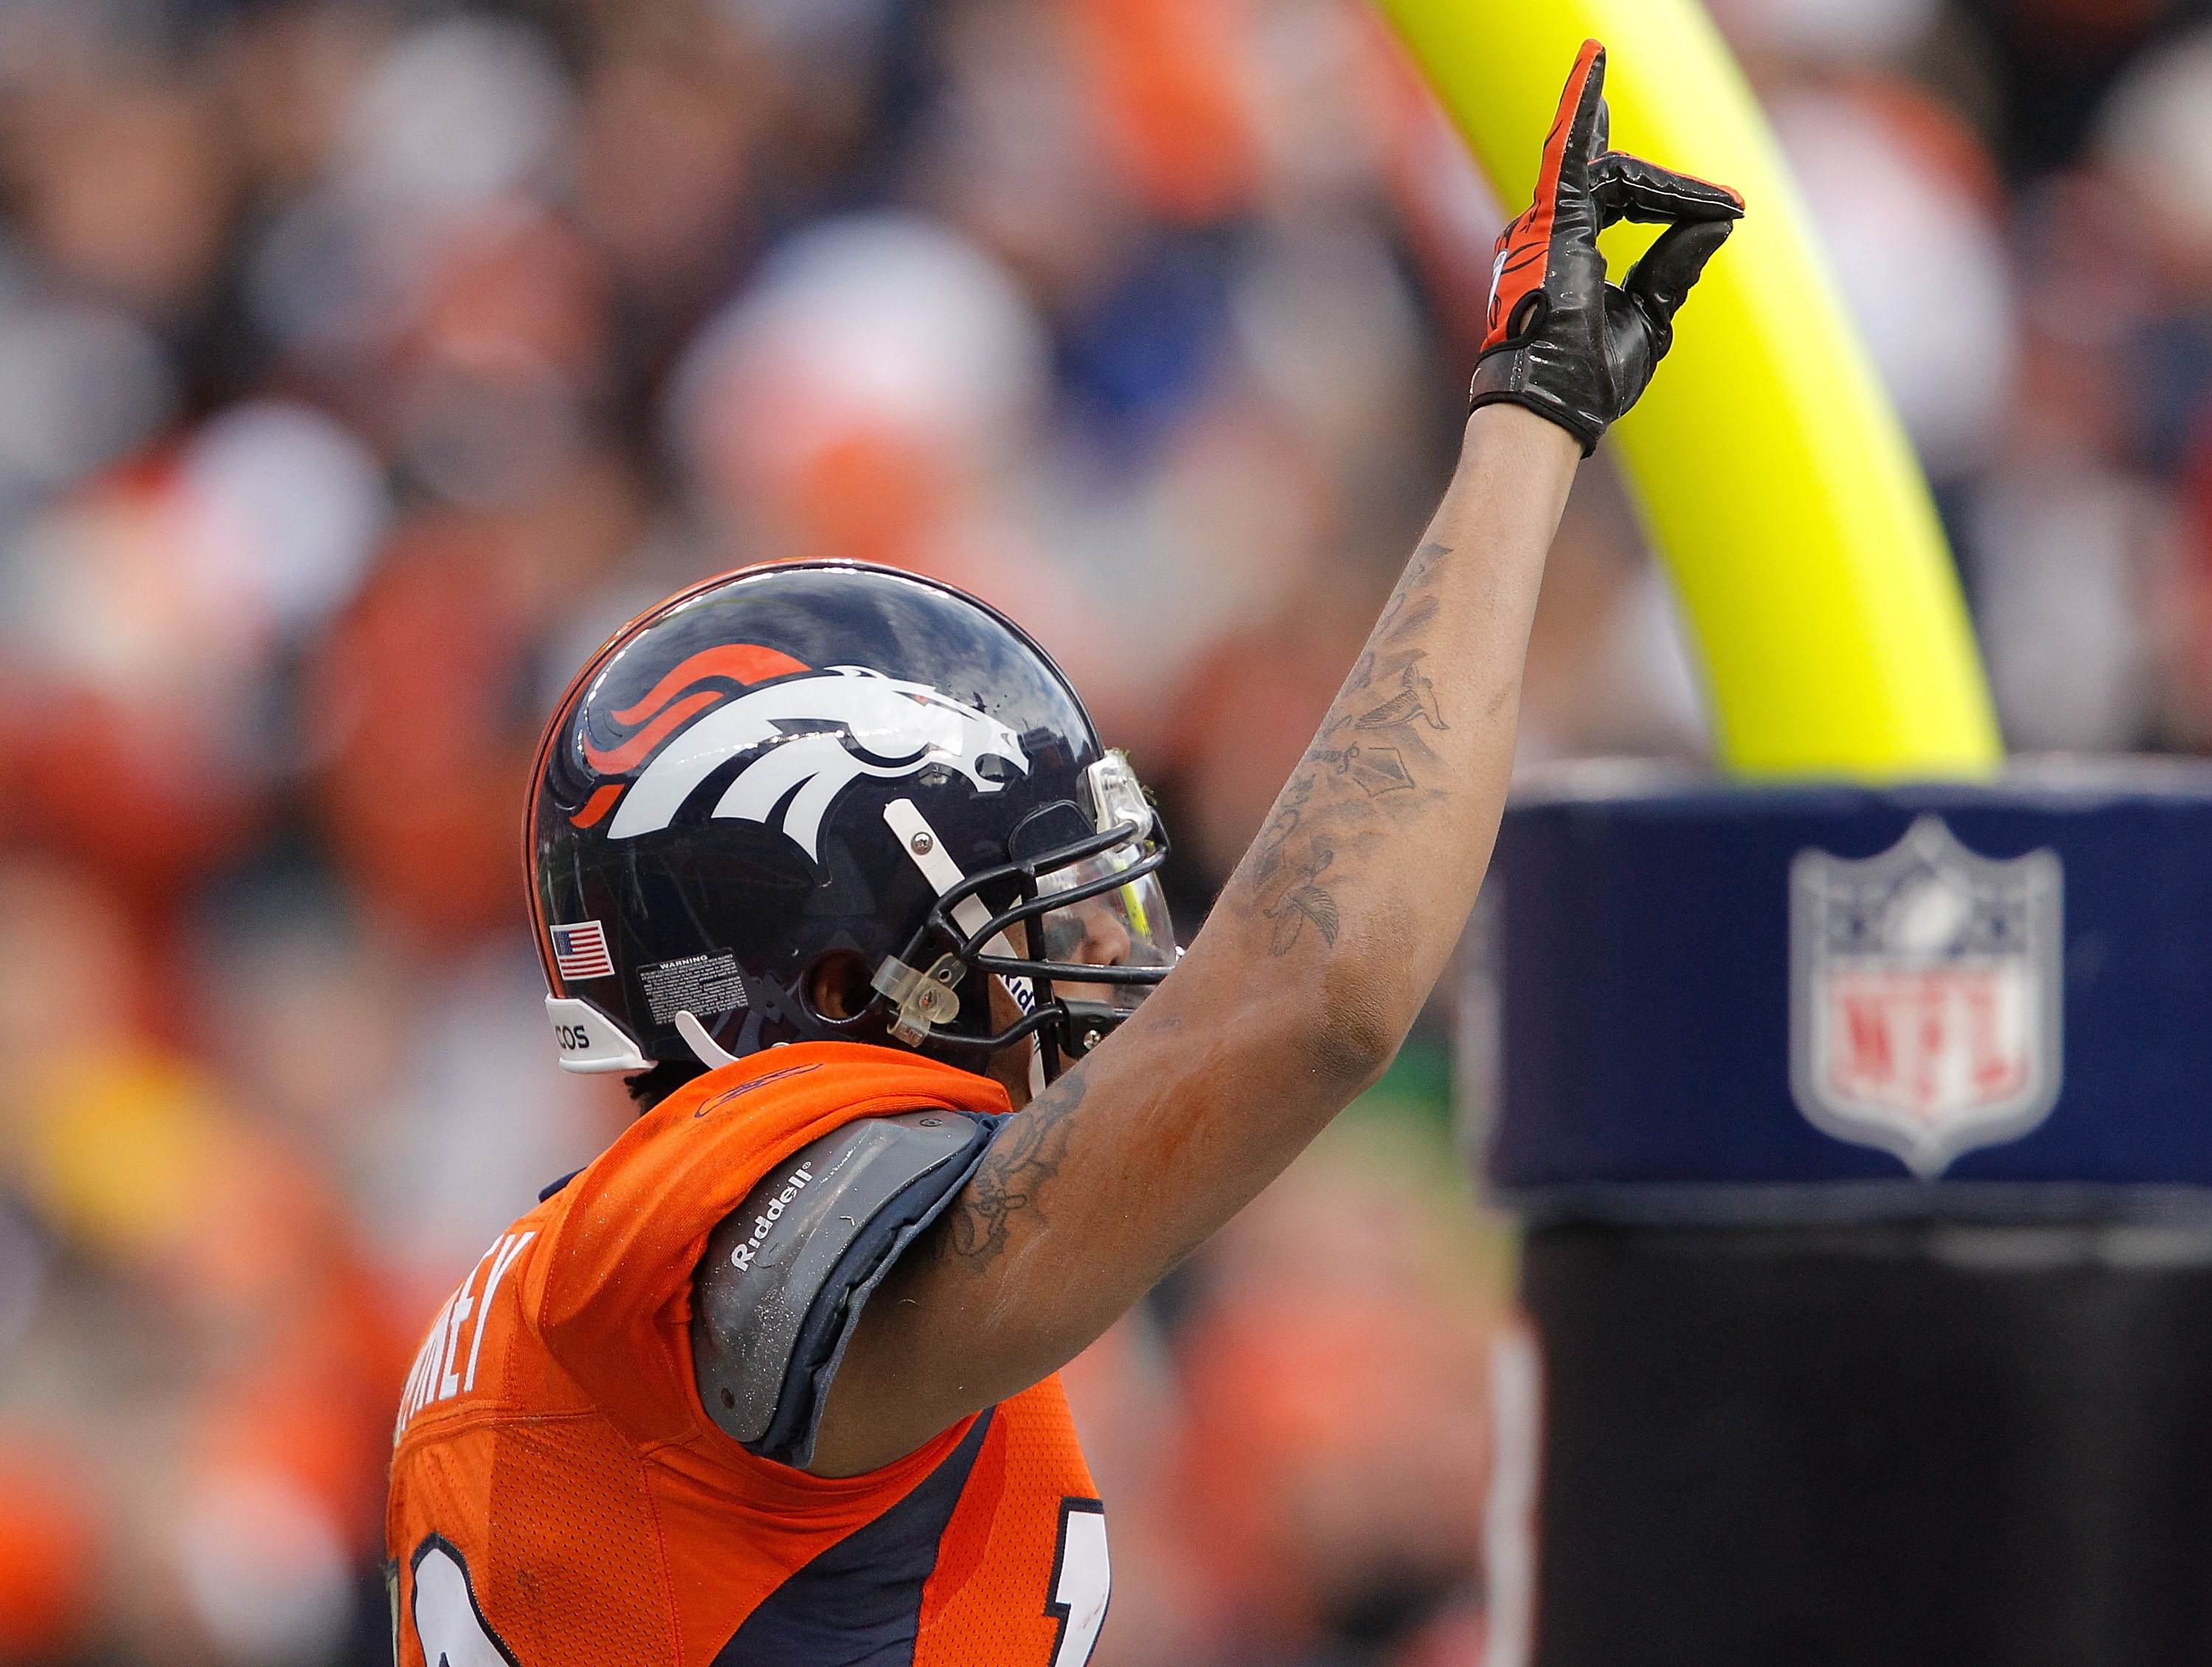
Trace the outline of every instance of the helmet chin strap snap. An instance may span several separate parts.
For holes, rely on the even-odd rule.
[[[711,1070],[738,1062],[737,1056],[726,1052],[716,1043],[698,1019],[689,1009],[678,1011],[673,1022],[678,1033],[702,1065]]]

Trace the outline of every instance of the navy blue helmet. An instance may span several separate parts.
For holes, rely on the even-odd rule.
[[[1172,965],[1176,952],[1156,871],[1166,855],[1166,835],[1122,755],[1104,750],[1075,690],[1042,648],[1011,620],[956,588],[886,568],[827,561],[754,568],[707,581],[655,607],[622,630],[582,668],[542,739],[526,830],[531,897],[562,1065],[577,1071],[641,1070],[661,1060],[720,1062],[798,1040],[850,1040],[907,1046],[971,1070],[1032,1035],[1043,1081],[1104,1039]]]

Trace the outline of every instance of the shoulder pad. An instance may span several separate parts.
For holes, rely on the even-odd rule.
[[[856,1120],[799,1150],[778,1165],[712,1233],[695,1277],[692,1336],[695,1376],[707,1412],[723,1430],[757,1452],[802,1469],[810,1461],[822,1405],[866,1299],[907,1244],[940,1212],[969,1178],[1000,1121],[949,1109]]]

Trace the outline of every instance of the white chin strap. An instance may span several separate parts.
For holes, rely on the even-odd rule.
[[[702,1064],[710,1070],[737,1062],[737,1057],[723,1049],[714,1042],[700,1020],[690,1010],[678,1010],[674,1019],[675,1028]]]
[[[883,817],[911,860],[940,898],[963,884],[967,877],[945,851],[943,843],[910,800],[898,799],[884,806]],[[991,913],[979,897],[970,895],[951,906],[951,920],[970,938],[989,922]],[[1004,976],[998,980],[1025,1018],[1035,1010],[1035,989],[1027,978]],[[1032,1097],[1044,1090],[1042,1054],[1031,1036],[1029,1074]],[[1002,932],[985,942],[984,952],[1006,958],[1019,958]]]

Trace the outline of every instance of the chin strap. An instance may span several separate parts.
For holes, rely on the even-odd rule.
[[[911,800],[900,799],[885,805],[882,815],[907,854],[940,898],[963,883],[966,877]],[[953,904],[950,911],[954,922],[971,936],[991,919],[990,911],[980,898],[971,895]],[[1034,1010],[1036,998],[1030,980],[1018,976],[1005,976],[998,980],[1024,1017]],[[1030,1086],[1032,1096],[1042,1092],[1045,1086],[1042,1052],[1030,1038]],[[1010,959],[1020,958],[1002,932],[986,942],[985,953]]]
[[[737,1056],[726,1051],[716,1043],[698,1019],[690,1010],[679,1010],[674,1017],[675,1028],[702,1064],[710,1070],[737,1062]]]

